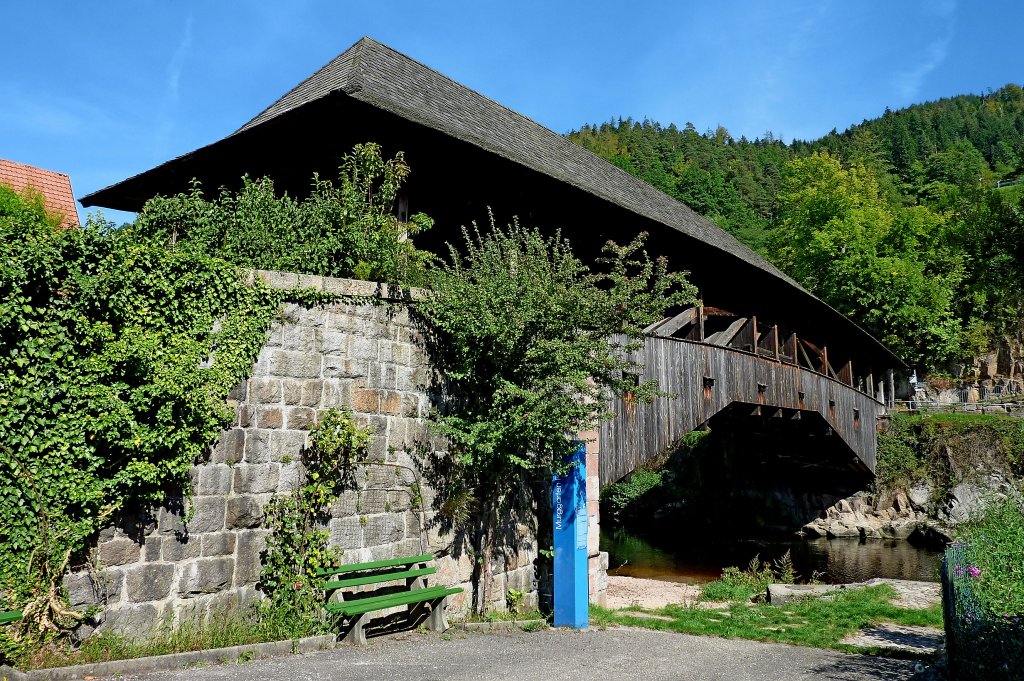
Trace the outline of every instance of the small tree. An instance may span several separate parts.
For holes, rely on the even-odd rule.
[[[436,332],[436,362],[444,377],[443,406],[434,417],[434,428],[451,442],[453,467],[444,483],[442,511],[476,528],[477,569],[474,573],[477,609],[482,614],[488,602],[497,530],[525,511],[529,512],[537,499],[538,482],[561,468],[574,447],[575,433],[591,428],[608,413],[605,391],[632,393],[638,400],[650,400],[658,393],[655,381],[638,381],[641,368],[631,356],[643,328],[674,306],[695,301],[695,291],[682,274],[670,273],[664,257],[652,261],[643,250],[644,234],[623,248],[609,241],[598,263],[605,271],[594,272],[575,257],[568,242],[559,235],[548,237],[515,224],[504,230],[494,226],[488,234],[465,230],[464,254],[451,247],[449,262],[432,275],[432,293],[419,307]],[[610,340],[615,334],[625,334],[626,344]]]

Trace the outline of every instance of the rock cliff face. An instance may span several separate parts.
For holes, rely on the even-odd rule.
[[[809,535],[832,538],[841,537],[860,537],[866,539],[908,539],[913,537],[944,542],[952,541],[958,527],[980,513],[988,499],[1006,494],[1015,483],[997,471],[983,477],[959,483],[937,500],[934,487],[926,483],[918,483],[906,491],[900,490],[889,494],[862,491],[839,501],[825,510],[822,515],[804,526],[803,531]]]

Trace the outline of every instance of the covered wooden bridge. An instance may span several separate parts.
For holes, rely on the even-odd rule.
[[[601,454],[600,478],[602,485],[620,479],[650,461],[671,451],[682,437],[725,413],[757,419],[781,419],[799,422],[800,431],[817,430],[838,438],[851,455],[827,462],[834,468],[873,473],[876,459],[876,422],[885,412],[886,395],[892,395],[892,371],[883,376],[855,374],[851,360],[836,368],[830,363],[827,346],[820,348],[793,332],[782,331],[778,325],[759,324],[756,317],[742,318],[715,308],[696,307],[651,326],[639,359],[645,368],[644,379],[656,378],[661,389],[672,396],[658,398],[651,404],[640,404],[627,397],[615,400],[616,418],[603,423],[600,432]]]
[[[678,397],[643,407],[623,400],[615,407],[621,417],[602,429],[602,481],[614,480],[662,452],[688,431],[721,417],[735,428],[737,414],[799,423],[798,432],[835,434],[849,460],[839,462],[839,470],[872,471],[875,461],[875,422],[893,391],[892,370],[905,367],[879,342],[724,231],[684,205],[539,124],[370,38],[363,38],[228,136],[83,198],[82,204],[137,212],[150,197],[186,191],[195,177],[208,192],[238,187],[244,174],[273,177],[277,188],[298,197],[308,193],[313,173],[333,177],[341,157],[357,143],[377,141],[388,155],[403,150],[412,172],[396,209],[400,217],[422,211],[436,219],[435,228],[417,237],[418,247],[439,247],[446,241],[458,242],[460,227],[474,221],[485,225],[489,208],[502,223],[516,216],[523,224],[561,230],[584,260],[598,253],[607,239],[626,243],[642,231],[649,233],[648,250],[668,257],[672,268],[688,271],[707,306],[683,311],[653,328],[643,353],[647,371]]]

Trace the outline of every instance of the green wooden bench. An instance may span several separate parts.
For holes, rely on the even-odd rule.
[[[0,624],[5,624],[20,620],[22,617],[22,612],[18,611],[0,611]]]
[[[428,586],[426,577],[437,572],[437,568],[426,565],[434,558],[430,553],[416,556],[347,565],[332,569],[319,571],[318,575],[332,578],[322,586],[329,595],[325,608],[328,612],[342,615],[350,620],[350,627],[343,640],[360,644],[366,644],[365,627],[367,613],[408,605],[408,618],[411,623],[422,615],[425,608],[429,608],[428,627],[435,631],[445,631],[448,627],[444,612],[446,597],[463,591],[461,587]],[[343,593],[343,589],[378,584],[376,590],[381,591],[387,585],[398,589],[379,595],[372,595],[373,592]],[[405,585],[392,584],[401,580]]]

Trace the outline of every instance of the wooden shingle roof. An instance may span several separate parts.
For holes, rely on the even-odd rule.
[[[553,131],[369,37],[364,37],[240,128],[234,135],[253,129],[289,111],[338,92],[423,125],[554,178],[686,234],[764,270],[794,286],[800,285],[725,231],[676,200]]]

